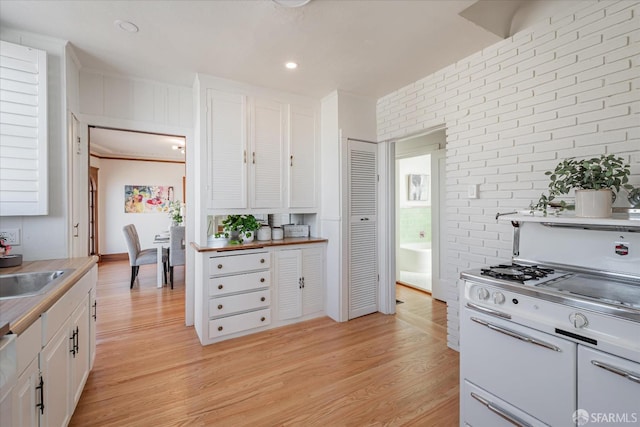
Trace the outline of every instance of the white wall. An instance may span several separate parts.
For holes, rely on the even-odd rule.
[[[66,92],[67,88],[65,70],[66,63],[65,54],[65,41],[28,33],[2,29],[0,33],[0,39],[10,42],[42,50],[47,51],[48,106],[48,215],[41,216],[0,217],[0,228],[16,228],[21,230],[21,245],[14,247],[13,252],[23,254],[24,261],[64,258],[68,257],[68,241],[67,170],[66,125]]]
[[[447,266],[444,277],[455,284],[462,270],[511,259],[512,230],[510,224],[496,224],[495,213],[526,207],[547,188],[548,180],[544,173],[566,157],[616,153],[631,163],[632,183],[640,186],[640,70],[639,66],[640,42],[640,1],[603,2],[583,1],[577,8],[558,13],[534,26],[380,99],[377,106],[378,140],[394,140],[446,123],[447,135]],[[454,349],[458,347],[458,289],[451,285],[448,294],[448,345]],[[479,199],[466,199],[468,184],[480,184]]]
[[[166,231],[171,223],[170,217],[165,213],[124,213],[124,185],[151,185],[174,186],[175,200],[183,200],[182,185],[182,178],[185,173],[185,165],[175,163],[125,160],[100,159],[100,168],[98,173],[99,189],[99,236],[100,254],[126,253],[127,250],[122,231],[123,225],[134,224],[139,234],[141,246],[145,248],[152,248],[154,236],[162,231]]]

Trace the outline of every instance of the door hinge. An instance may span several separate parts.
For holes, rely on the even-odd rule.
[[[77,139],[76,144],[77,142],[76,154],[80,155],[81,153],[82,155],[81,144],[81,139],[78,135]]]

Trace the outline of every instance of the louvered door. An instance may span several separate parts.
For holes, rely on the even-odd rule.
[[[349,319],[361,316],[378,311],[378,277],[377,254],[377,161],[376,157],[377,145],[355,141],[348,141],[348,195],[349,217]]]
[[[246,113],[246,96],[211,90],[207,90],[208,112],[208,136],[209,208],[218,209],[241,208],[247,208],[247,162]]]
[[[289,167],[289,208],[315,208],[316,204],[316,118],[313,110],[291,104],[289,117],[290,121],[290,134],[288,163]]]
[[[280,208],[282,204],[283,173],[282,158],[284,147],[284,106],[280,103],[257,98],[252,101],[251,134],[251,154],[250,159],[251,181],[251,208]]]
[[[282,250],[277,253],[276,260],[277,287],[278,291],[278,320],[284,320],[296,318],[302,316],[301,295],[301,285],[300,281],[302,276],[301,261],[301,252],[298,250]]]
[[[11,43],[0,41],[0,215],[5,216],[30,215],[44,215],[48,213],[47,122],[47,64],[45,52]]]

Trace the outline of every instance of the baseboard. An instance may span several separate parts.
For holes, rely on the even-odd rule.
[[[120,261],[124,260],[128,260],[128,254],[126,253],[117,253],[115,254],[101,254],[100,257],[100,262]]]

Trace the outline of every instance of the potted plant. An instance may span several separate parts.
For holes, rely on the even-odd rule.
[[[228,215],[222,222],[224,233],[216,233],[216,237],[224,236],[226,238],[230,239],[229,243],[234,244],[238,244],[244,241],[252,241],[256,231],[261,226],[253,215]]]
[[[557,206],[560,211],[568,207],[563,199],[559,204],[551,202],[558,196],[568,194],[571,189],[575,190],[576,197],[575,204],[576,216],[583,217],[609,217],[611,213],[611,206],[615,195],[612,190],[618,191],[622,188],[628,190],[634,188],[627,183],[630,172],[629,165],[625,163],[623,157],[617,157],[611,154],[589,159],[579,160],[572,158],[565,159],[556,166],[555,170],[544,172],[550,179],[548,194],[542,194],[536,205],[531,204],[531,210],[541,209],[546,217],[548,206]]]
[[[183,221],[182,208],[182,203],[178,200],[169,203],[168,210],[168,214],[172,221],[172,225],[181,225]]]

